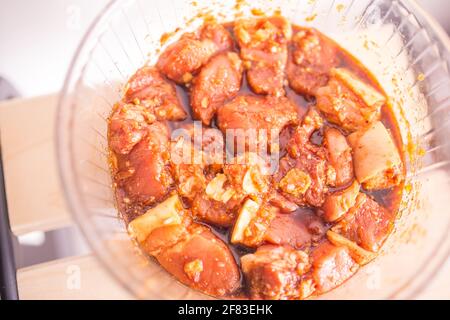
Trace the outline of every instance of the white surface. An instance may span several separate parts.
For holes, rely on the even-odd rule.
[[[16,0],[0,0],[0,74],[11,82],[23,96],[30,96],[59,91],[62,86],[66,72],[75,50],[84,33],[94,18],[108,1],[104,0],[42,0],[38,1]]]

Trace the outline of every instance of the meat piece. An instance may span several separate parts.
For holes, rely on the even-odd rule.
[[[196,232],[197,228],[197,224],[193,223],[188,211],[184,209],[180,197],[175,194],[155,206],[133,220],[128,225],[128,232],[143,248],[146,253],[155,256],[159,254],[163,251],[186,239]]]
[[[211,184],[215,183],[214,178],[208,183],[202,171],[196,172],[190,172],[190,169],[199,169],[200,166],[180,165],[178,170],[179,174],[176,176],[179,182],[177,189],[180,195],[191,205],[192,215],[201,221],[222,227],[227,227],[231,226],[235,219],[241,199],[235,196],[234,190],[230,188],[219,190],[213,195],[208,192],[211,188]],[[206,187],[207,192],[204,191]]]
[[[126,155],[117,155],[117,168],[115,178],[118,187],[123,188],[127,196],[127,201],[144,205],[148,205],[161,200],[166,196],[171,188],[173,181],[169,168],[167,150],[168,146],[169,132],[167,126],[160,122],[155,122],[147,127],[147,135]]]
[[[360,193],[356,199],[356,203],[340,221],[331,230],[354,242],[362,248],[376,253],[380,248],[392,229],[396,214],[392,211],[387,210],[381,206],[367,195]]]
[[[205,293],[220,296],[232,293],[240,284],[240,275],[237,265],[231,252],[227,246],[205,226],[192,222],[189,215],[183,207],[178,196],[174,195],[131,222],[128,227],[130,233],[142,246],[146,253],[153,255],[163,267],[181,282]]]
[[[222,134],[218,129],[202,128],[199,141],[194,141],[199,137],[194,134],[195,127],[188,126],[184,135],[178,137],[179,141],[173,142],[171,152],[171,163],[172,171],[177,183],[177,191],[183,198],[187,204],[191,206],[192,214],[197,219],[215,225],[223,227],[228,227],[233,223],[241,201],[241,197],[237,195],[224,174],[218,172],[222,171],[223,161],[223,147]],[[183,152],[187,157],[182,156]]]
[[[284,197],[300,206],[309,206],[320,207],[325,199],[325,195],[328,190],[326,185],[327,177],[327,164],[324,153],[319,149],[314,152],[308,149],[304,149],[301,153],[298,158],[291,158],[289,155],[284,157],[280,160],[280,168],[275,177],[275,181],[277,181],[279,190]],[[296,180],[298,176],[302,180]]]
[[[270,167],[268,161],[267,161],[255,153],[247,152],[237,156],[226,163],[223,168],[223,171],[231,185],[232,188],[238,193],[244,196],[250,195],[255,196],[261,195],[269,191],[269,187],[270,183],[269,179]]]
[[[155,68],[146,66],[138,70],[129,80],[126,86],[124,97],[125,101],[132,103],[139,104],[147,108],[149,112],[155,115],[158,120],[166,120],[175,121],[184,120],[187,116],[187,114],[179,100],[174,85],[163,78],[159,71]]]
[[[242,198],[232,187],[224,174],[219,173],[208,183],[204,192],[197,194],[192,205],[192,213],[199,219],[208,223],[223,227],[230,227],[234,221],[241,202]]]
[[[298,32],[293,35],[289,55],[287,67],[287,77],[291,88],[300,94],[308,96],[314,96],[317,89],[327,84],[329,77],[329,73],[330,69],[338,65],[339,61],[337,57],[337,46],[329,39],[316,30],[311,28],[301,28]]]
[[[323,124],[323,119],[315,108],[310,108],[304,118],[301,125],[297,127],[292,135],[287,147],[288,154],[280,160],[279,172],[275,175],[275,180],[280,191],[287,199],[301,206],[307,205],[309,206],[320,207],[323,203],[328,190],[327,185],[335,185],[336,177],[335,169],[328,162],[327,153],[325,148],[314,144],[310,141],[313,133],[322,128]]]
[[[240,54],[245,66],[247,70],[247,79],[249,84],[253,91],[259,94],[266,94],[280,96],[284,95],[284,75],[287,59],[287,44],[290,40],[292,35],[292,31],[290,23],[283,17],[274,16],[274,17],[240,20],[235,23],[234,30],[240,49]]]
[[[229,187],[234,193],[232,200],[234,204],[240,205],[244,199],[250,196],[253,199],[265,197],[269,191],[270,185],[269,173],[271,168],[265,160],[254,153],[244,153],[234,158],[223,166],[223,171]],[[232,235],[231,240],[234,243],[240,243],[247,246],[256,246],[260,243],[269,223],[276,213],[277,209],[267,204],[262,205],[248,198],[239,211]]]
[[[223,26],[214,23],[204,25],[194,33],[186,33],[176,42],[168,46],[160,56],[156,65],[159,70],[169,78],[180,84],[185,84],[190,82],[202,66],[207,63],[212,56],[221,51],[226,50],[232,47],[233,43],[231,36]]]
[[[317,153],[320,148],[310,142],[311,137],[315,131],[319,130],[323,127],[324,121],[320,114],[314,107],[310,107],[304,117],[300,126],[297,126],[290,139],[288,143],[287,150],[292,157],[297,158],[306,150]]]
[[[191,219],[185,217],[183,220],[183,217],[180,224],[169,224],[161,226],[152,230],[144,241],[140,243],[143,251],[148,254],[154,256],[158,255],[161,252],[174,245],[180,241],[187,238],[190,235],[187,228],[191,223]],[[185,214],[187,217],[188,213]]]
[[[223,227],[228,227],[232,226],[236,218],[240,203],[240,199],[231,198],[226,202],[213,199],[204,193],[198,193],[194,199],[192,206],[192,214],[199,220],[216,226]]]
[[[174,164],[190,164],[201,165],[204,170],[213,172],[214,174],[221,171],[225,159],[224,148],[224,138],[220,130],[213,128],[202,127],[201,125],[196,125],[192,124],[183,125],[172,132],[171,155],[172,155],[171,159]]]
[[[374,88],[366,84],[356,76],[346,69],[338,68],[330,71],[330,79],[327,86],[319,88],[316,93],[317,103],[317,107],[329,121],[338,125],[350,132],[365,128],[380,118],[380,110],[386,101],[386,98]]]
[[[326,175],[327,165],[325,160],[320,153],[315,154],[313,153],[308,153],[299,157],[296,162],[295,168],[307,172],[310,177],[311,181],[310,187],[306,191],[304,195],[294,196],[301,201],[296,204],[306,203],[313,206],[317,207],[321,206],[324,200],[324,196],[327,191],[326,182]]]
[[[174,173],[174,177],[177,182],[177,188],[179,195],[192,202],[198,193],[202,193],[207,183],[206,178],[203,171],[202,165],[188,164],[180,164],[176,166],[172,165],[172,170]]]
[[[178,194],[191,203],[198,192],[202,192],[206,186],[207,180],[204,174],[205,165],[203,161],[203,154],[201,150],[196,150],[190,136],[180,136],[176,138],[176,140],[171,142],[170,147],[171,155],[170,160],[171,170],[176,182]]]
[[[332,186],[339,187],[346,185],[352,181],[353,177],[353,172],[352,149],[348,144],[345,136],[340,133],[339,130],[332,128],[327,128],[324,133],[324,145],[327,150],[327,156],[329,163],[334,169],[336,176],[335,180],[333,182]]]
[[[210,125],[211,121],[215,114],[218,108],[222,107],[226,100],[235,97],[240,89],[243,69],[241,60],[237,54],[233,52],[225,52],[214,57],[203,67],[198,76],[194,79],[191,94],[191,102],[194,118],[202,121],[204,125]]]
[[[115,110],[112,115],[109,122],[109,147],[115,152],[119,154],[128,154],[136,144],[140,142],[147,134],[147,126],[155,121],[155,116],[147,111],[146,108],[132,104],[119,103],[115,106]]]
[[[280,160],[280,168],[275,177],[275,181],[277,181],[279,190],[284,197],[290,201],[302,206],[306,205],[311,206],[320,207],[323,202],[327,191],[326,182],[326,162],[324,158],[313,153],[309,152],[305,153],[297,159],[290,158],[288,155]],[[304,177],[309,177],[305,180],[309,183],[305,186],[303,182],[301,187],[296,187],[297,181],[290,183],[290,179],[297,176],[296,174],[292,174],[292,172],[301,172]]]
[[[319,218],[312,212],[306,209],[300,209],[302,210],[289,214],[278,214],[272,221],[264,237],[265,241],[274,244],[291,246],[297,249],[307,246],[323,237],[325,233],[325,227]]]
[[[198,193],[204,192],[207,184],[217,173],[222,170],[224,153],[224,144],[222,134],[218,129],[200,127],[196,129],[193,124],[177,129],[173,138],[174,140],[171,144],[170,152],[171,156],[171,165],[172,171],[177,183],[177,189],[180,195],[191,203]]]
[[[294,202],[290,201],[283,196],[277,191],[275,189],[269,197],[269,200],[270,204],[278,208],[284,213],[290,213],[296,211],[299,207]]]
[[[173,195],[168,198],[154,207],[148,210],[143,214],[132,220],[128,225],[128,232],[142,247],[145,252],[151,255],[156,255],[186,238],[190,235],[188,228],[192,222],[188,213],[184,208],[178,195]]]
[[[247,199],[240,210],[231,235],[231,243],[244,245],[248,247],[256,247],[262,243],[264,239],[264,236],[271,222],[275,217],[278,210],[274,207],[265,204],[261,205],[257,202],[251,199]]]
[[[274,300],[285,299],[304,299],[310,295],[314,290],[313,283],[303,275],[310,269],[308,256],[305,252],[295,250],[287,246],[280,246],[266,245],[261,247],[253,254],[249,254],[241,257],[241,265],[249,290],[250,297],[253,299],[270,299]]]
[[[398,150],[389,132],[381,122],[376,122],[366,130],[362,130],[349,135],[348,140],[353,149],[353,158],[355,173],[356,177],[365,189],[370,190],[376,190],[388,188],[400,184],[404,177],[404,171],[402,161]]]
[[[341,246],[346,247],[349,251],[349,253],[353,259],[360,265],[364,265],[375,259],[376,255],[375,253],[366,250],[357,245],[355,242],[351,241],[337,233],[336,233],[328,229],[327,234],[328,240],[333,244],[337,246]]]
[[[338,247],[326,241],[321,243],[312,253],[311,257],[312,259],[312,274],[316,287],[316,293],[324,293],[337,287],[352,276],[358,270],[358,265],[352,258],[347,248],[345,247]]]
[[[225,51],[233,48],[234,42],[233,44],[233,39],[231,35],[225,27],[221,24],[213,22],[206,22],[197,32],[199,39],[204,40],[208,39],[212,41],[217,45],[218,51]]]
[[[188,83],[192,80],[193,76],[217,51],[217,47],[212,41],[208,39],[200,41],[189,35],[184,35],[176,42],[168,46],[160,56],[156,65],[159,70],[165,75],[176,82],[182,84]]]
[[[264,97],[258,97],[247,95],[243,95],[237,97],[218,110],[217,114],[218,128],[225,134],[227,134],[227,130],[234,130],[236,147],[230,146],[236,150],[246,150],[256,152],[257,148],[260,148],[265,145],[266,140],[268,140],[271,152],[279,152],[279,146],[278,138],[281,131],[285,126],[296,122],[298,118],[297,107],[288,98],[284,97],[277,98],[272,96]],[[228,131],[229,134],[234,132]]]
[[[214,174],[218,173],[222,168],[225,161],[225,153],[224,138],[221,131],[217,129],[213,128],[203,128],[202,143],[202,148],[203,152],[204,162],[207,167],[208,171]]]
[[[324,219],[329,222],[333,222],[338,220],[344,216],[348,211],[351,208],[355,205],[357,196],[359,195],[360,186],[358,182],[354,181],[351,186],[346,189],[327,195],[324,203],[322,207],[323,215]]]
[[[240,275],[238,267],[231,252],[224,242],[214,235],[210,229],[199,225],[196,225],[194,230],[190,230],[190,236],[158,254],[156,257],[161,266],[173,275],[181,282],[189,286],[202,292],[216,296],[222,296],[230,294],[240,287]]]

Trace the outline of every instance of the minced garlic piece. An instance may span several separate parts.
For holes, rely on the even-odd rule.
[[[309,188],[311,184],[311,178],[309,174],[297,168],[293,168],[283,177],[279,183],[279,187],[285,192],[292,195],[297,197],[304,194]]]
[[[242,243],[246,236],[245,232],[247,228],[250,223],[256,216],[260,207],[258,203],[248,198],[243,205],[240,211],[233,230],[231,238],[231,243]]]
[[[208,184],[205,191],[208,196],[212,199],[225,203],[229,201],[230,199],[234,194],[235,193],[233,189],[225,189],[223,186],[227,179],[225,175],[223,174],[217,174]]]
[[[246,172],[243,178],[242,185],[243,190],[247,194],[256,194],[261,193],[266,191],[268,187],[267,182],[257,167],[250,167]]]
[[[189,262],[184,265],[184,271],[188,277],[190,279],[195,282],[197,282],[200,280],[200,276],[203,270],[203,264],[202,260],[198,259]]]

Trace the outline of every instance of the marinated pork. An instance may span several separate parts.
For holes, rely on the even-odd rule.
[[[191,95],[191,102],[194,118],[201,120],[204,125],[210,125],[211,121],[215,115],[216,111],[223,106],[226,101],[236,96],[240,89],[243,69],[241,60],[236,53],[228,52],[213,57],[202,69],[199,74],[195,79],[193,83]]]
[[[284,93],[285,78],[284,77],[287,60],[287,47],[292,35],[292,31],[290,23],[282,17],[274,16],[274,17],[255,19],[245,19],[236,22],[234,26],[234,32],[240,48],[240,54],[247,72],[247,79],[249,84],[253,91],[259,94],[266,94],[278,96],[282,96]]]
[[[302,275],[309,271],[310,265],[308,255],[304,252],[295,250],[287,246],[275,246],[268,245],[259,247],[256,253],[243,256],[241,259],[242,270],[245,276],[249,289],[250,296],[255,299],[270,299],[274,300],[287,299],[296,299],[308,297],[314,290],[312,282]]]
[[[136,72],[130,79],[128,82],[127,89],[125,92],[125,98],[128,103],[135,103],[144,107],[159,120],[165,120],[176,121],[183,120],[187,117],[187,113],[183,108],[178,98],[174,84],[166,81],[156,68],[150,67],[143,67]]]
[[[329,80],[330,69],[338,65],[339,61],[337,54],[337,49],[335,45],[316,30],[312,29],[302,28],[293,35],[292,40],[287,67],[287,78],[291,87],[298,93],[308,96],[314,96],[319,88],[325,86]]]
[[[279,152],[279,142],[276,141],[282,129],[288,125],[296,122],[298,118],[297,108],[290,100],[284,97],[279,98],[273,97],[259,97],[248,95],[243,95],[237,97],[218,110],[217,117],[218,126],[225,135],[228,130],[234,130],[236,138],[243,143],[234,147],[238,150],[246,150],[256,152],[263,142],[270,145],[272,151]]]
[[[323,294],[341,285],[355,274],[360,267],[374,260],[394,227],[405,178],[401,136],[386,95],[361,63],[316,29],[294,26],[282,16],[258,17],[222,24],[207,18],[199,29],[184,34],[164,48],[155,65],[141,67],[125,84],[122,97],[114,106],[108,121],[108,141],[111,171],[117,207],[127,226],[128,232],[145,254],[150,256],[182,284],[206,294],[221,298],[276,299],[305,299]]]
[[[404,177],[402,161],[399,153],[389,132],[381,122],[376,122],[369,128],[354,133],[349,136],[349,141],[353,149],[353,153],[354,165],[356,177],[365,189],[371,190],[384,189],[397,185],[402,181]]]
[[[181,36],[180,40],[168,46],[160,56],[156,66],[164,75],[178,83],[183,84],[189,83],[202,66],[207,63],[210,58],[217,53],[231,48],[233,41],[227,30],[221,25],[216,24],[212,25],[206,24],[196,33],[187,33]]]
[[[316,93],[317,103],[317,107],[325,116],[329,121],[338,125],[350,132],[365,128],[380,118],[380,109],[386,103],[386,98],[373,87],[365,83],[355,75],[346,69],[340,68],[335,68],[330,71],[330,79],[327,85],[318,89]]]

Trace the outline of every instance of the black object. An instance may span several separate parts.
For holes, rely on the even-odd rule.
[[[148,314],[150,309],[153,315],[148,318],[159,318],[159,315],[163,315],[164,319],[194,319],[257,320],[266,320],[293,319],[293,315],[301,314],[301,319],[315,319],[319,313],[321,318],[335,318],[340,310],[351,310],[353,314],[365,314],[369,311],[374,319],[385,319],[387,313],[404,318],[415,316],[422,318],[430,317],[430,311],[448,314],[449,300],[434,301],[366,300],[348,301],[326,300],[285,301],[214,300],[187,300],[183,301],[171,300],[154,300],[142,301],[132,300],[110,301],[85,301],[77,300],[41,301],[29,300],[20,302],[8,301],[0,303],[1,313],[14,315],[15,318],[28,317],[38,314],[44,314],[46,319],[61,319],[69,311],[73,318],[86,318],[87,310],[92,318],[104,319],[111,315],[119,319],[126,319],[130,317],[130,309],[137,314]],[[194,314],[186,314],[185,310],[193,310]]]
[[[10,227],[6,196],[2,157],[1,144],[0,145],[0,296],[2,300],[18,300],[18,295],[15,260],[12,241],[13,237]]]

